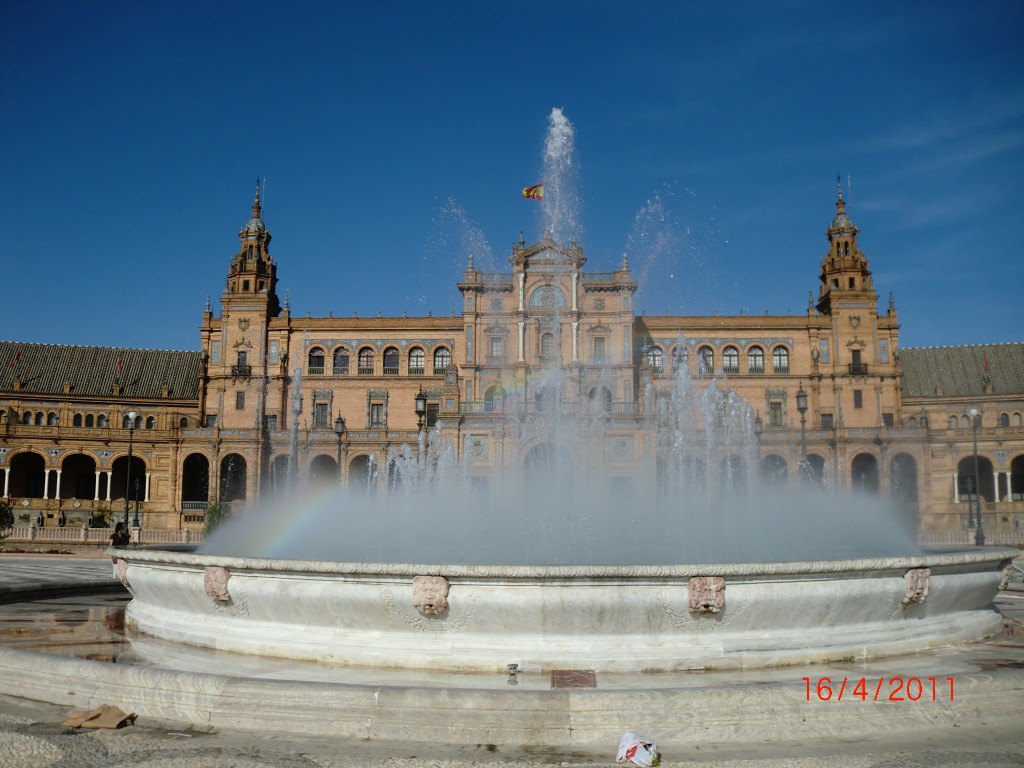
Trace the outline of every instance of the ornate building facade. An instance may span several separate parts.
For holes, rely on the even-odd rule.
[[[603,421],[601,445],[588,445],[614,473],[656,483],[664,461],[656,430],[659,408],[683,381],[697,395],[711,385],[741,397],[755,412],[756,466],[742,467],[782,484],[813,482],[895,498],[924,532],[964,531],[980,508],[989,532],[1024,530],[1024,343],[902,350],[893,297],[882,312],[872,274],[840,191],[820,267],[818,296],[810,295],[805,315],[644,316],[632,309],[637,284],[625,258],[615,272],[588,272],[582,246],[543,240],[513,245],[507,273],[480,272],[470,260],[460,283],[462,313],[448,317],[294,317],[277,296],[277,270],[258,194],[229,267],[219,315],[206,307],[198,352],[167,352],[0,342],[0,484],[23,522],[81,524],[94,513],[138,512],[141,525],[161,529],[200,527],[208,504],[223,501],[240,508],[280,489],[294,476],[311,485],[386,485],[389,449],[418,443],[421,428],[433,431],[480,478],[521,469],[532,457],[531,418],[550,412],[598,415]]]

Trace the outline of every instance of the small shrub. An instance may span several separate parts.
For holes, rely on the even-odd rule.
[[[98,508],[93,511],[89,525],[93,528],[106,528],[110,527],[109,520],[109,510],[102,508]]]
[[[226,520],[230,517],[231,511],[230,503],[213,503],[208,505],[205,513],[204,522],[204,535],[209,535]]]
[[[0,539],[5,538],[10,535],[11,529],[14,523],[14,515],[11,507],[7,502],[0,501]]]

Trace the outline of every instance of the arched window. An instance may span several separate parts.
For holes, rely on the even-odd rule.
[[[731,373],[739,373],[739,364],[738,362],[739,356],[737,348],[728,345],[723,351],[723,371],[728,374]]]
[[[536,289],[531,295],[529,301],[530,308],[543,309],[561,308],[566,306],[566,300],[564,295],[561,290],[554,286],[545,285]]]
[[[918,426],[918,422],[916,417],[912,416],[909,419],[909,426],[913,428],[915,428]]]
[[[672,351],[673,367],[674,371],[679,371],[680,369],[687,370],[689,366],[688,361],[688,348],[683,345],[676,345]]]
[[[108,418],[106,414],[100,414],[97,418],[97,427],[102,428],[107,428],[109,424]]]
[[[773,348],[773,367],[775,373],[789,373],[789,350],[784,346],[780,345]]]
[[[1016,427],[1022,426],[1022,415],[1018,412],[1014,412],[1012,419],[1012,425]]]
[[[1009,427],[1010,423],[1009,413],[1001,413],[999,416],[999,421],[998,423],[1000,427]]]
[[[755,374],[760,374],[764,373],[765,358],[764,357],[764,350],[758,346],[753,346],[748,351],[748,373]]]
[[[146,418],[145,426],[146,424],[146,429],[155,429],[155,421],[156,421],[154,416],[150,416]]]
[[[350,366],[350,354],[348,348],[340,347],[333,351],[333,375],[348,375]]]
[[[663,350],[659,347],[655,345],[651,345],[647,350],[646,354],[647,362],[656,374],[662,373],[664,369],[664,361]]]
[[[410,350],[408,364],[409,368],[408,375],[423,375],[425,367],[425,354],[422,348],[417,347]]]
[[[927,428],[928,426],[928,417],[923,415],[922,415],[920,419],[920,426],[923,427]]]
[[[548,360],[552,358],[554,354],[554,335],[548,331],[542,334],[540,341],[540,355],[543,360]]]
[[[698,372],[701,376],[714,374],[714,353],[712,347],[704,345],[698,349]]]
[[[92,428],[94,425],[94,418],[93,414],[86,414],[85,419],[85,428]]]
[[[384,350],[383,357],[384,375],[398,375],[399,371],[399,366],[400,354],[398,349],[394,347],[389,347]]]
[[[43,412],[37,412],[35,416],[35,425],[40,426],[44,425],[44,416]]]
[[[958,417],[955,415],[951,415],[948,420],[948,428],[952,429],[956,429],[958,426]]]
[[[132,424],[130,417],[125,413],[122,420],[122,429],[127,429],[131,428]]]
[[[183,429],[188,427],[188,420],[186,417],[182,417],[179,422],[179,427]]]
[[[308,375],[323,375],[325,371],[325,355],[323,349],[315,348],[309,351],[308,360]]]
[[[433,359],[434,375],[441,375],[445,374],[448,367],[451,363],[451,353],[449,349],[445,347],[440,347],[434,351]]]
[[[357,366],[357,371],[358,375],[372,375],[374,367],[374,352],[372,348],[364,347],[358,351]]]
[[[960,421],[961,427],[966,429],[971,427],[971,421],[969,415],[963,415]]]
[[[73,417],[73,427],[82,427],[83,421],[82,414],[76,413]]]
[[[32,425],[32,416],[31,412],[26,411],[23,415],[22,420],[22,424],[27,425]]]
[[[591,414],[607,413],[611,413],[613,402],[611,391],[607,387],[599,386],[591,389],[589,393],[589,405]]]
[[[55,426],[58,422],[58,418],[56,412],[49,412],[47,415],[47,426]]]
[[[485,412],[500,411],[503,409],[505,390],[500,384],[494,384],[485,391],[484,400],[484,408]]]

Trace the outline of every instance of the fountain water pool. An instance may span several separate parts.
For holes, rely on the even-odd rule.
[[[125,618],[130,629],[189,644],[244,653],[389,668],[401,667],[470,672],[502,672],[512,663],[527,672],[568,668],[608,671],[656,671],[741,668],[882,657],[983,638],[1001,629],[1001,615],[991,607],[1006,562],[1017,550],[984,549],[980,551],[838,561],[670,566],[451,566],[254,559],[152,551],[131,551],[123,558],[122,576],[134,596]]]

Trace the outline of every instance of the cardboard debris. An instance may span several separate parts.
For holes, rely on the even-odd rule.
[[[627,731],[623,735],[620,741],[616,761],[620,763],[628,761],[634,765],[643,766],[659,766],[660,758],[655,742],[652,740]]]
[[[116,729],[132,725],[137,717],[137,713],[126,713],[117,707],[104,704],[97,708],[88,710],[76,710],[69,713],[63,723],[64,727],[95,729]]]

